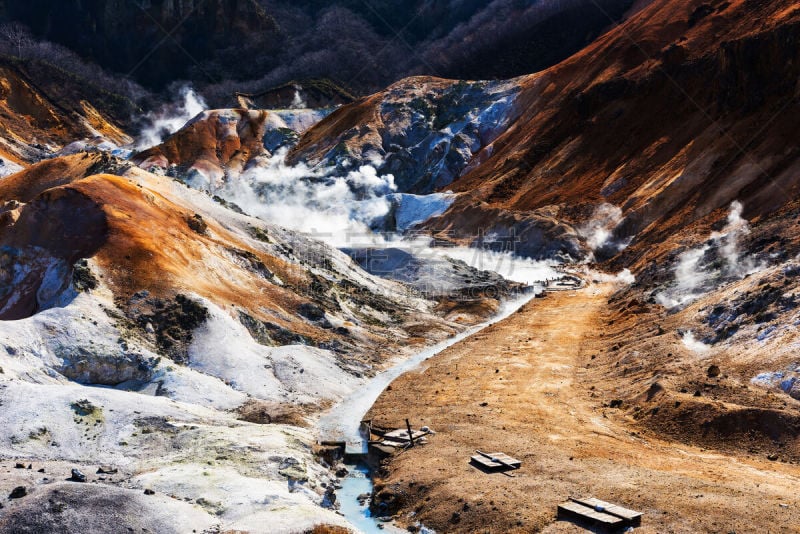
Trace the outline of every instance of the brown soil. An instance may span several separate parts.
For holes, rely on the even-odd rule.
[[[239,415],[238,419],[249,422],[259,424],[284,424],[302,427],[309,426],[303,415],[304,409],[307,411],[313,411],[315,407],[305,407],[287,403],[283,403],[269,402],[256,399],[251,399],[237,409]]]
[[[796,463],[772,462],[761,456],[748,458],[746,451],[707,449],[665,439],[638,423],[628,410],[608,408],[618,383],[607,380],[608,366],[599,362],[610,349],[607,337],[609,286],[593,285],[579,292],[554,293],[530,303],[511,317],[454,346],[429,361],[425,369],[402,376],[378,399],[370,414],[376,426],[400,428],[407,416],[416,427],[428,425],[437,432],[426,445],[401,452],[386,462],[384,477],[375,483],[378,497],[400,512],[400,521],[412,524],[418,521],[441,532],[584,532],[579,526],[555,520],[556,506],[570,495],[591,495],[644,512],[641,532],[800,532],[800,512],[796,489],[800,476]],[[485,474],[467,463],[475,449],[506,452],[524,462],[513,478],[500,474]]]

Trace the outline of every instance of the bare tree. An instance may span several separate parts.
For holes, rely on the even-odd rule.
[[[34,41],[29,29],[25,25],[15,22],[0,25],[0,37],[11,45],[16,51],[19,58],[23,58],[23,49],[27,49]]]

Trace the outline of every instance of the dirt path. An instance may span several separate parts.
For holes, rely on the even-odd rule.
[[[407,416],[417,426],[428,425],[438,432],[426,445],[400,453],[390,462],[387,476],[376,485],[384,499],[395,501],[408,524],[418,521],[441,532],[585,532],[576,525],[555,521],[556,505],[570,495],[591,495],[645,512],[640,532],[800,533],[800,466],[736,457],[665,441],[640,433],[634,422],[603,406],[609,400],[595,390],[590,355],[603,348],[601,320],[610,288],[594,286],[578,292],[555,293],[534,301],[503,322],[494,325],[429,360],[424,369],[401,376],[379,399],[369,414],[379,426],[400,427]],[[485,474],[467,464],[474,449],[505,452],[522,460],[523,466],[512,479],[501,474]]]

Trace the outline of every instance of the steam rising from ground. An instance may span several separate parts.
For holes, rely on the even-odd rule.
[[[300,91],[301,91],[300,87],[295,86],[294,90],[294,94],[292,102],[290,106],[291,109],[306,109],[308,106],[306,102],[303,98]]]
[[[494,271],[510,281],[531,284],[563,276],[554,269],[556,261],[537,261],[516,257],[513,251],[497,251],[464,247],[437,247],[429,237],[405,237],[399,233],[377,233],[387,226],[400,232],[409,230],[416,224],[444,211],[453,201],[452,194],[438,194],[421,197],[397,194],[393,174],[380,175],[377,170],[384,163],[377,154],[366,164],[354,169],[335,167],[310,166],[303,163],[292,165],[286,164],[287,146],[270,155],[263,155],[241,173],[230,173],[223,177],[210,177],[196,167],[184,178],[187,184],[235,204],[248,214],[301,233],[337,248],[362,249],[400,248],[418,258],[438,260],[454,259],[480,270]],[[137,145],[143,147],[153,146],[203,111],[205,103],[190,87],[181,89],[180,101],[147,116],[149,124],[143,131]],[[296,91],[293,107],[305,107],[300,91]],[[610,220],[618,221],[618,208],[616,213]]]
[[[466,247],[436,247],[430,238],[422,236],[404,237],[399,234],[376,233],[373,229],[393,210],[390,194],[396,190],[392,174],[379,175],[374,165],[366,165],[354,170],[337,173],[334,169],[313,168],[301,163],[290,167],[285,162],[286,148],[235,177],[229,178],[216,188],[205,180],[202,186],[211,188],[210,192],[236,204],[249,214],[290,229],[301,232],[337,248],[366,249],[399,248],[419,258],[437,260],[448,258],[460,260],[477,269],[494,271],[509,280],[529,284],[540,281],[559,278],[554,261],[535,261],[516,257],[511,250],[502,252]],[[439,209],[442,202],[449,205],[449,199],[438,199],[424,209]],[[424,219],[429,215],[413,212]]]
[[[373,236],[369,224],[387,214],[392,206],[386,196],[396,189],[392,174],[379,176],[374,166],[366,165],[339,176],[330,169],[312,168],[302,163],[291,167],[285,163],[286,149],[282,149],[257,166],[247,170],[239,176],[228,180],[211,192],[237,204],[247,213],[290,229],[302,232],[337,247],[348,246],[354,237]],[[383,240],[378,236],[374,236],[377,243]]]
[[[706,283],[711,275],[702,269],[700,263],[710,246],[706,245],[697,249],[692,249],[680,255],[675,270],[676,285],[668,292],[661,293],[656,297],[659,303],[667,307],[674,307],[688,303],[700,297],[705,291]]]
[[[440,266],[453,272],[453,264],[446,259],[459,260],[476,269],[494,271],[508,280],[530,284],[548,279],[559,279],[562,275],[553,268],[557,262],[535,261],[516,257],[513,251],[497,251],[464,247],[437,247],[429,237],[417,238],[402,234],[432,216],[440,214],[452,204],[455,195],[444,193],[421,196],[397,194],[393,174],[380,175],[377,170],[385,163],[377,152],[357,169],[341,165],[325,167],[304,164],[288,165],[285,158],[290,147],[283,147],[252,159],[243,171],[231,168],[216,174],[200,165],[192,168],[182,177],[187,184],[236,205],[246,213],[324,242],[334,247],[353,250],[395,248],[403,250],[419,260],[432,259],[424,265],[428,273]],[[137,144],[137,150],[155,146],[205,110],[205,102],[189,87],[184,87],[174,102],[147,116]],[[599,223],[592,230],[600,247],[621,217],[620,209],[606,204],[607,214],[598,216]],[[306,108],[301,88],[296,87],[291,108]],[[393,233],[378,233],[386,230]]]
[[[616,227],[620,224],[623,219],[622,210],[618,207],[608,203],[604,203],[596,207],[591,218],[582,226],[578,228],[578,232],[586,241],[589,248],[594,252],[604,249],[614,252],[618,252],[626,248],[631,240],[613,240],[613,233]]]
[[[709,346],[702,342],[696,339],[693,332],[690,330],[685,332],[682,336],[682,341],[684,345],[691,351],[696,353],[701,354],[709,350]]]
[[[590,270],[586,274],[594,281],[619,285],[630,285],[636,282],[635,275],[627,268],[626,268],[616,274],[613,274]]]
[[[180,89],[175,101],[163,106],[157,111],[148,113],[144,118],[144,125],[136,142],[135,150],[139,151],[159,144],[170,135],[180,129],[190,120],[207,108],[205,101],[190,86],[185,86]]]
[[[702,246],[686,251],[679,256],[675,271],[675,282],[673,286],[658,294],[656,298],[659,303],[670,308],[682,306],[694,301],[708,291],[712,290],[731,280],[739,279],[762,269],[764,266],[756,261],[753,257],[743,253],[740,248],[740,239],[750,233],[748,222],[741,217],[743,205],[738,201],[734,201],[731,205],[725,228],[720,232],[713,232]]]
[[[739,245],[740,239],[750,233],[749,223],[741,217],[743,206],[739,201],[734,201],[731,205],[726,228],[720,233],[712,233],[711,239],[720,243],[720,252],[725,261],[723,272],[726,276],[738,277],[740,278],[758,271],[764,267],[758,264],[752,256],[742,254]]]

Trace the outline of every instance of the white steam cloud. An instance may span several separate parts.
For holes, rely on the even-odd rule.
[[[604,272],[589,271],[593,281],[594,280],[600,282],[621,285],[632,285],[636,281],[635,277],[629,269],[626,268],[616,274],[602,273]]]
[[[764,268],[754,258],[742,252],[740,248],[740,239],[750,233],[748,222],[741,217],[743,205],[735,200],[731,205],[726,226],[721,232],[713,232],[702,246],[686,251],[679,256],[675,271],[675,284],[657,295],[656,299],[658,303],[670,308],[686,305],[700,297],[705,293],[733,279],[740,279]],[[715,265],[704,266],[703,261],[707,254],[713,250],[717,251],[720,261]]]
[[[390,194],[396,190],[392,174],[379,175],[374,165],[366,165],[339,175],[332,169],[313,168],[301,163],[293,166],[284,163],[287,149],[283,148],[270,157],[262,159],[258,165],[220,182],[209,180],[197,170],[187,181],[193,187],[206,190],[236,204],[247,213],[283,227],[304,233],[337,248],[379,248],[388,247],[402,249],[420,258],[439,259],[450,258],[463,261],[471,267],[496,272],[508,280],[529,284],[562,277],[555,269],[556,261],[538,261],[517,257],[510,251],[501,252],[484,249],[464,247],[436,247],[430,238],[422,236],[406,238],[399,234],[378,234],[371,229],[374,223],[383,219],[393,209]],[[411,206],[413,214],[421,219],[427,218],[423,212],[449,205],[452,199],[437,197],[436,201],[422,207]]]
[[[141,151],[159,144],[170,135],[180,129],[190,120],[206,109],[207,105],[203,98],[199,95],[189,86],[185,86],[180,89],[176,99],[171,103],[164,105],[157,111],[148,113],[144,118],[146,124],[141,131],[135,145],[136,151]]]
[[[682,341],[685,347],[686,347],[693,352],[700,354],[707,352],[709,350],[709,346],[695,338],[694,334],[691,330],[687,330],[682,336]]]
[[[731,206],[726,227],[721,233],[712,233],[711,239],[720,243],[720,252],[725,261],[723,273],[727,276],[738,277],[740,278],[763,269],[751,256],[740,253],[739,240],[750,233],[749,223],[741,217],[743,206],[739,201],[734,201]]]
[[[707,245],[702,247],[684,252],[678,258],[678,262],[675,269],[675,275],[676,285],[668,291],[660,293],[656,296],[657,303],[670,308],[690,303],[700,297],[705,291],[706,282],[710,278],[710,274],[703,270],[699,264],[709,247]]]
[[[301,94],[301,88],[295,85],[295,90],[292,102],[290,105],[290,109],[304,109],[308,108],[307,102],[303,98]]]
[[[290,166],[285,163],[286,148],[237,176],[229,179],[216,189],[209,183],[191,184],[200,188],[209,188],[211,193],[216,194],[236,204],[249,214],[290,229],[305,233],[336,247],[349,246],[355,237],[371,236],[370,223],[388,214],[392,205],[386,195],[393,192],[396,188],[392,174],[379,176],[374,166],[365,165],[342,176],[337,176],[327,169],[315,169],[302,164]],[[192,181],[196,182],[200,177],[195,177]],[[380,242],[380,235],[374,238]]]
[[[623,219],[622,210],[618,207],[608,203],[603,203],[595,208],[591,218],[582,226],[578,229],[578,233],[585,239],[588,246],[594,253],[602,248],[612,248],[617,251],[621,251],[629,245],[630,240],[616,241],[612,240],[613,232]]]

